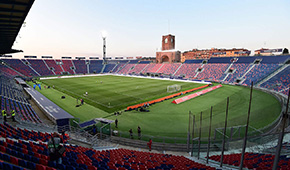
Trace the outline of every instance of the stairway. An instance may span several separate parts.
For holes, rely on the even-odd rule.
[[[176,76],[175,75],[182,66],[183,64],[181,62],[181,64],[176,70],[172,76]]]

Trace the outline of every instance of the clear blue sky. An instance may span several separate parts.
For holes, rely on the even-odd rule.
[[[161,36],[170,33],[176,35],[176,49],[183,51],[195,48],[203,49],[215,47],[216,48],[246,48],[252,51],[262,47],[271,48],[290,48],[290,0],[233,0],[36,0],[31,9],[26,19],[26,26],[21,29],[20,34],[15,43],[13,48],[25,50],[24,52],[13,56],[34,55],[40,56],[45,55],[52,55],[56,58],[63,56],[102,56],[102,44],[101,31],[105,29],[108,33],[107,40],[107,56],[134,56],[138,55],[147,56],[155,56],[156,48],[161,49]],[[170,31],[169,30],[168,21],[170,22]]]

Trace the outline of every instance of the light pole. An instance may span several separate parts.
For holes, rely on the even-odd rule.
[[[107,64],[106,57],[106,38],[107,34],[104,30],[102,33],[103,45],[103,64]]]

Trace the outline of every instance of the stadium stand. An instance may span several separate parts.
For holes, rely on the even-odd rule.
[[[133,67],[137,64],[129,64],[125,65],[119,72],[118,70],[118,73],[122,74],[126,74],[131,70],[135,68]]]
[[[226,78],[225,82],[227,82],[234,83],[237,78],[241,78],[243,75],[252,65],[243,63],[242,64],[240,63],[234,63],[230,69],[235,70],[233,73],[229,74],[230,75]]]
[[[151,63],[148,65],[149,66],[144,69],[146,70],[143,70],[143,73],[156,73],[160,68],[163,64],[155,64]]]
[[[63,64],[62,66],[64,70],[65,71],[70,73],[71,74],[75,74],[74,70],[72,68],[74,67],[72,63],[72,60],[61,60]]]
[[[231,60],[235,58],[231,57],[221,57],[215,58],[217,57],[213,57],[211,58],[206,62],[209,63],[230,63],[233,61]]]
[[[117,73],[127,64],[125,63],[121,63],[117,64],[117,65],[112,71],[112,73]]]
[[[134,68],[129,71],[129,75],[131,73],[140,74],[140,72],[149,64],[137,64]]]
[[[244,83],[248,85],[250,85],[252,80],[255,84],[257,83],[264,78],[273,72],[280,67],[279,66],[278,64],[257,64],[259,65],[255,65],[255,67],[246,74],[244,78],[246,79]]]
[[[183,156],[178,156],[167,154],[154,153],[124,149],[120,149],[104,150],[100,151],[76,145],[65,144],[65,153],[62,158],[62,164],[57,164],[49,160],[48,147],[47,142],[51,137],[50,133],[37,132],[19,128],[15,128],[7,123],[0,124],[1,135],[0,144],[0,160],[7,162],[6,166],[10,166],[15,169],[15,167],[33,169],[76,169],[125,169],[185,169],[205,169],[214,170],[215,168],[193,161]],[[65,135],[60,136],[66,144],[69,138]]]
[[[138,63],[143,64],[148,64],[152,62],[150,61],[141,61]]]
[[[103,67],[102,62],[103,64],[103,60],[90,60],[89,69],[89,73],[97,73],[95,74],[101,73]]]
[[[179,63],[174,63],[172,64],[166,63],[156,72],[159,73],[166,74],[170,75],[169,74],[173,75],[177,69],[178,69],[181,64]]]
[[[75,70],[76,74],[81,74],[88,73],[87,67],[85,61],[86,60],[71,60],[73,61],[73,65],[74,65],[76,69]]]
[[[20,75],[20,74],[13,70],[4,65],[0,64],[0,71],[3,73],[5,73],[9,75],[14,76]]]
[[[195,70],[201,66],[200,64],[182,64],[182,65],[179,70],[175,73],[175,76],[184,75],[185,75],[185,78],[191,78],[195,77],[196,73],[195,71],[197,71]]]
[[[203,70],[202,72],[198,74],[197,79],[204,80],[204,79],[208,80],[217,81],[221,81],[225,74],[224,74],[226,70],[229,66],[229,64],[206,64],[205,66],[204,64]]]
[[[44,60],[38,59],[27,59],[27,60],[36,71],[43,76],[54,75],[53,73],[46,65],[43,61]]]
[[[105,68],[103,72],[104,73],[108,73],[112,72],[112,71],[116,65],[117,64],[106,64]]]
[[[19,72],[28,77],[37,76],[38,76],[35,72],[21,61],[22,60],[16,59],[2,59],[2,61],[3,61],[9,65],[10,67]]]
[[[51,59],[48,59],[44,60],[48,66],[50,68],[54,68],[52,70],[56,73],[54,74],[61,75],[63,71],[60,65],[55,62],[57,61],[55,60]],[[59,63],[60,61],[61,60],[57,60]]]
[[[203,62],[203,60],[187,60],[183,63],[188,64],[195,63],[199,64]]]
[[[286,61],[290,59],[290,56],[288,55],[281,55],[279,56],[260,56],[256,57],[256,59],[260,59],[263,61],[261,62],[265,64],[269,63],[267,64],[273,63],[282,64],[286,62]]]
[[[256,153],[245,153],[245,156],[243,166],[245,168],[252,169],[256,169],[271,170],[273,165],[273,160],[274,162],[275,155],[270,154]],[[240,165],[241,155],[242,154],[230,154],[228,155],[224,155],[223,163],[226,164],[236,166],[238,167]],[[289,169],[290,163],[290,158],[287,157],[287,155],[281,155],[280,158],[280,160],[278,164],[278,168],[281,169]],[[219,155],[213,155],[215,156],[210,156],[209,158],[215,161],[221,162],[221,156]]]
[[[238,63],[248,63],[249,64],[254,62],[256,58],[254,57],[239,57],[237,61],[235,62]]]
[[[288,90],[284,90],[288,88],[289,88],[290,78],[290,68],[288,65],[286,68],[271,78],[267,81],[262,84],[261,83],[261,87],[267,88],[272,90],[280,92],[281,91],[285,94],[289,94],[287,93],[289,89]]]
[[[136,64],[140,61],[138,60],[129,60],[129,63],[132,64]]]

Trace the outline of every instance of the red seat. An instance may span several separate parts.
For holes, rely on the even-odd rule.
[[[11,156],[10,158],[10,162],[13,164],[18,165],[18,158]]]
[[[91,170],[96,170],[98,169],[94,166],[88,166],[88,169]]]
[[[40,165],[41,164],[36,164],[36,170],[47,170],[46,166]]]
[[[6,148],[4,146],[0,146],[0,148],[1,152],[7,153],[6,152]]]
[[[40,159],[39,163],[46,166],[48,165],[48,159]]]

